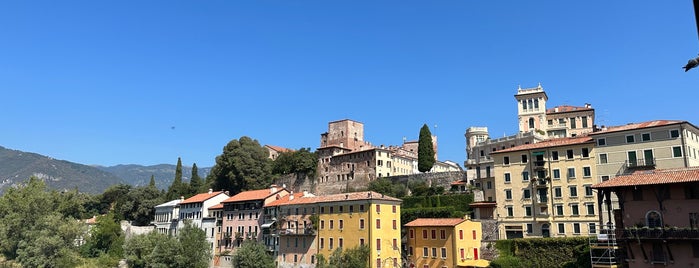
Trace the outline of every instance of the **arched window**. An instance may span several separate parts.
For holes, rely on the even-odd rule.
[[[657,211],[648,211],[646,215],[646,224],[649,228],[662,227],[662,219],[661,214]]]
[[[531,129],[535,128],[534,123],[534,118],[529,118],[528,123],[530,129]]]

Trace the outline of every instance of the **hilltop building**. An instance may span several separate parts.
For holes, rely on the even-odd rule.
[[[175,235],[177,229],[179,217],[179,204],[185,199],[181,198],[182,199],[177,199],[155,206],[154,220],[152,223],[156,229],[159,233],[171,235]]]
[[[268,150],[269,154],[269,158],[273,160],[276,160],[280,153],[287,152],[293,152],[294,150],[286,148],[280,146],[270,145],[264,145],[264,148]]]

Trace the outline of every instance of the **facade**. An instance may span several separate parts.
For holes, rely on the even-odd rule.
[[[456,267],[489,267],[489,262],[480,259],[479,251],[482,235],[480,222],[475,222],[470,220],[457,218],[447,218],[443,219],[435,218],[420,218],[408,223],[404,226],[407,230],[407,245],[408,267],[429,268]]]
[[[289,194],[286,189],[273,185],[268,189],[245,191],[237,194],[220,202],[223,204],[221,241],[218,246],[221,252],[228,251],[233,252],[241,245],[244,240],[253,240],[260,241],[262,237],[261,227],[264,222],[264,213],[263,206]]]
[[[155,212],[153,224],[158,232],[163,234],[174,235],[176,234],[179,216],[179,205],[184,199],[177,199],[155,206]]]
[[[540,84],[534,88],[519,88],[515,97],[518,104],[518,118],[519,132],[525,132],[536,131],[546,135],[549,138],[573,137],[586,134],[593,131],[594,117],[594,111],[589,103],[582,107],[564,105],[546,109],[546,103],[549,99]]]
[[[687,121],[655,120],[639,123],[635,123],[613,127],[604,127],[590,134],[596,143],[597,169],[597,182],[606,181],[616,176],[628,174],[641,170],[680,168],[699,166],[699,156],[697,152],[699,148],[699,129]],[[602,207],[600,222],[605,224],[613,223],[612,211],[619,208],[616,195],[610,195],[611,200]]]
[[[306,193],[273,203],[265,209],[277,223],[276,228],[271,228],[278,236],[278,242],[273,242],[273,235],[268,244],[277,243],[271,249],[277,249],[276,258],[278,267],[311,267],[315,265],[316,258],[314,254],[322,254],[327,259],[337,248],[352,248],[363,245],[370,248],[370,267],[374,268],[383,267],[402,267],[401,252],[400,199],[387,196],[374,192],[365,191],[321,196],[314,196]]]
[[[614,211],[614,215],[616,223],[616,247],[610,247],[605,250],[616,250],[616,265],[624,261],[623,265],[631,268],[640,267],[694,267],[699,261],[699,167],[642,171],[627,175],[621,175],[593,186],[601,196],[608,196],[612,193],[619,197],[619,208]]]
[[[583,137],[553,139],[532,144],[522,145],[492,153],[495,169],[494,175],[495,181],[499,239],[506,239],[526,237],[565,237],[587,235],[598,230],[596,204],[591,186],[597,182],[594,177],[596,170],[594,148],[594,141],[589,137]]]
[[[268,150],[269,154],[269,158],[273,160],[276,160],[280,153],[287,152],[293,152],[293,150],[286,148],[278,146],[272,145],[265,145],[264,147]]]
[[[207,193],[201,193],[184,200],[179,203],[179,219],[178,228],[182,228],[185,220],[189,220],[198,227],[201,228],[203,218],[208,217],[209,213],[208,208],[214,206],[229,197],[224,191],[212,191],[210,188]]]

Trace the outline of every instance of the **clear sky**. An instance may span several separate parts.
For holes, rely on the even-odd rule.
[[[540,82],[549,95],[549,107],[564,104],[580,106],[590,102],[596,110],[597,125],[615,125],[659,119],[677,119],[699,124],[699,69],[684,73],[681,67],[699,52],[699,44],[691,0],[661,1],[353,1],[4,1],[0,2],[0,146],[85,164],[175,164],[179,156],[185,165],[212,166],[227,142],[247,135],[262,143],[294,148],[317,147],[329,121],[349,118],[365,123],[365,139],[377,145],[399,145],[404,137],[416,141],[421,126],[426,123],[439,140],[439,159],[463,163],[465,156],[465,130],[470,126],[488,126],[492,137],[517,133],[515,95],[518,86],[535,87]]]

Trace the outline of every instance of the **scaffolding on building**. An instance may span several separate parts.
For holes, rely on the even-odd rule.
[[[622,266],[619,262],[617,255],[619,248],[616,237],[614,226],[608,226],[610,227],[599,230],[598,236],[591,236],[589,240],[590,249],[590,253],[592,268],[617,268]]]

